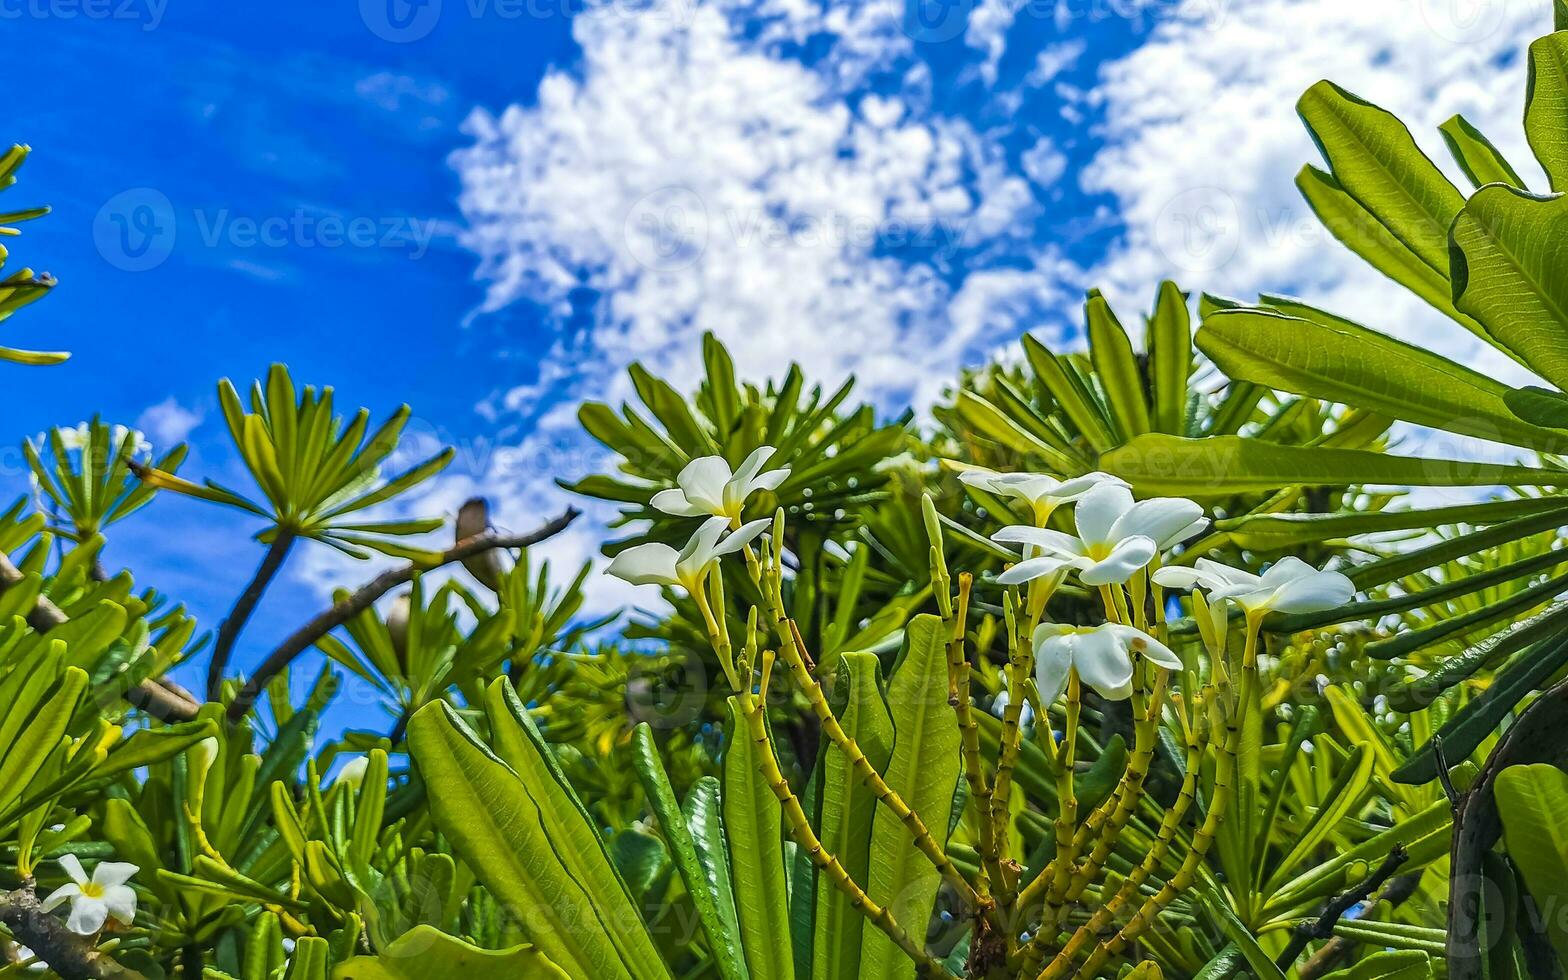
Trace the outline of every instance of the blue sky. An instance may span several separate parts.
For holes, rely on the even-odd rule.
[[[582,397],[621,397],[620,369],[633,357],[680,378],[690,376],[701,329],[717,329],[753,374],[798,355],[824,381],[857,372],[867,395],[889,411],[931,400],[959,367],[1002,349],[1027,328],[1071,344],[1081,289],[1101,283],[1136,316],[1161,276],[1224,292],[1295,289],[1372,318],[1391,309],[1296,203],[1289,177],[1311,154],[1289,107],[1300,88],[1326,73],[1430,126],[1461,108],[1506,147],[1519,145],[1515,52],[1547,19],[1522,3],[1493,0],[1461,15],[1437,0],[1395,0],[1366,11],[1323,0],[927,0],[923,3],[710,0],[387,0],[248,8],[167,0],[11,0],[0,5],[13,98],[11,139],[35,148],[7,205],[50,203],[55,213],[27,226],[11,258],[60,277],[55,293],[8,323],[5,344],[73,351],[65,367],[7,371],[14,438],[97,413],[194,446],[185,474],[242,482],[215,415],[215,379],[250,380],[275,360],[381,416],[406,400],[422,440],[458,445],[458,465],[413,508],[439,514],[478,490],[495,497],[502,522],[522,528],[565,502],[549,481],[607,464],[577,434],[569,410]],[[199,502],[164,498],[115,531],[109,555],[215,624],[260,557],[247,522]],[[370,572],[303,551],[252,621],[237,661],[250,664],[323,600],[325,583],[355,584]],[[598,512],[556,550],[572,562],[591,555]],[[1389,329],[1420,331],[1424,312],[1398,306]],[[607,588],[596,601],[610,607],[627,597]],[[1464,355],[1466,339],[1438,344]]]

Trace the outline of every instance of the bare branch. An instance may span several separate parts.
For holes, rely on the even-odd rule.
[[[96,950],[92,939],[70,931],[60,919],[44,911],[31,885],[27,884],[22,888],[0,895],[0,923],[64,980],[145,980],[143,975],[120,964],[111,957]]]
[[[335,628],[371,606],[393,588],[410,581],[417,575],[454,562],[462,561],[499,549],[525,548],[548,539],[566,528],[580,513],[575,507],[569,507],[565,512],[533,531],[520,535],[501,535],[487,529],[458,541],[453,547],[426,561],[413,561],[382,573],[353,593],[324,610],[287,638],[267,656],[236,696],[227,713],[230,722],[237,722],[248,712],[267,683],[298,656]]]

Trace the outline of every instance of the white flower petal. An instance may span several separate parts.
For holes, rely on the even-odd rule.
[[[1202,507],[1193,501],[1182,498],[1162,497],[1140,501],[1132,505],[1116,522],[1110,533],[1114,539],[1134,535],[1144,535],[1153,539],[1160,548],[1166,548],[1183,539],[1178,534],[1202,518]]]
[[[1265,570],[1260,580],[1262,584],[1276,587],[1316,574],[1318,570],[1296,556],[1287,556],[1278,560]]]
[[[706,564],[713,556],[718,542],[729,526],[729,521],[723,516],[714,516],[703,522],[680,551],[677,562],[677,567],[699,567]]]
[[[1110,484],[1098,484],[1078,499],[1074,514],[1075,524],[1079,538],[1088,543],[1108,542],[1113,540],[1113,529],[1120,518],[1133,507],[1133,497],[1126,487]]]
[[[996,581],[1002,585],[1012,585],[1021,584],[1059,571],[1069,566],[1071,563],[1058,557],[1036,557],[1019,562],[997,576]]]
[[[1262,582],[1261,577],[1247,571],[1235,568],[1207,558],[1198,558],[1194,566],[1206,579],[1205,584],[1210,588],[1219,588],[1229,586],[1249,589],[1258,587]]]
[[[763,445],[752,451],[735,471],[733,477],[727,482],[736,486],[743,486],[748,483],[762,471],[765,465],[775,452],[774,447]]]
[[[1315,572],[1310,575],[1283,585],[1268,602],[1269,608],[1283,613],[1304,613],[1331,610],[1347,604],[1353,599],[1356,589],[1351,580],[1339,572]]]
[[[720,455],[700,457],[691,461],[681,470],[676,481],[688,501],[706,513],[722,513],[723,507],[724,489],[732,474],[728,464]]]
[[[1183,665],[1178,656],[1168,647],[1152,636],[1132,626],[1119,624],[1108,624],[1104,628],[1110,631],[1131,651],[1140,653],[1148,660],[1161,666],[1173,669],[1180,669]]]
[[[1084,556],[1084,545],[1078,538],[1056,530],[1037,528],[1021,525],[1011,525],[1001,529],[992,536],[992,540],[1001,543],[1011,543],[1026,544],[1039,548],[1044,552],[1066,558],[1075,558]]]
[[[95,867],[92,880],[96,884],[106,887],[122,885],[140,870],[138,866],[127,862],[101,862]]]
[[[975,468],[962,470],[958,475],[959,481],[965,485],[991,492],[1000,493],[998,480],[1002,475],[986,469]]]
[[[120,884],[106,888],[103,898],[108,914],[125,925],[133,925],[137,904],[137,897],[135,891],[127,885]]]
[[[677,580],[676,570],[678,554],[674,548],[662,543],[647,543],[626,550],[615,556],[606,570],[609,574],[636,585],[654,585],[675,584]]]
[[[67,920],[67,928],[80,935],[86,936],[95,934],[104,926],[108,913],[107,903],[102,899],[79,896],[73,900],[70,913]]]
[[[1179,590],[1191,590],[1203,580],[1203,575],[1195,569],[1182,566],[1165,566],[1155,570],[1151,576],[1154,583],[1164,588]]]
[[[763,518],[746,524],[728,535],[717,547],[713,552],[714,556],[720,556],[738,551],[768,529],[772,523],[772,518]]]
[[[707,512],[700,508],[695,506],[688,501],[683,491],[672,488],[657,492],[651,499],[651,506],[667,514],[675,516],[688,517],[701,516]]]
[[[774,491],[786,481],[792,471],[789,467],[782,467],[762,473],[749,482],[746,495],[758,490]]]
[[[58,888],[49,894],[41,904],[41,908],[45,911],[50,911],[66,901],[80,895],[80,886],[74,883],[68,883]]]
[[[1122,700],[1131,695],[1132,662],[1121,637],[1104,626],[1078,635],[1074,653],[1073,662],[1083,682],[1091,686],[1104,697],[1114,700]]]
[[[67,853],[59,858],[58,863],[70,879],[78,884],[85,884],[90,881],[78,857],[73,854]]]
[[[1034,633],[1032,643],[1036,660],[1035,673],[1036,684],[1044,704],[1048,705],[1055,702],[1066,688],[1069,668],[1072,662],[1075,637],[1070,627],[1060,627],[1056,624],[1042,624]]]
[[[1117,542],[1108,556],[1081,569],[1079,579],[1084,585],[1095,586],[1126,582],[1131,576],[1150,562],[1158,551],[1152,538],[1141,536],[1133,536]]]

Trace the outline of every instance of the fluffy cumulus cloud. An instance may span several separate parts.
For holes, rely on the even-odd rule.
[[[1079,177],[1085,189],[1113,195],[1126,232],[1094,274],[1112,295],[1142,306],[1159,278],[1172,277],[1192,288],[1250,298],[1260,291],[1289,292],[1499,375],[1519,376],[1512,363],[1366,266],[1324,231],[1293,185],[1303,163],[1323,164],[1295,111],[1296,100],[1311,84],[1325,77],[1402,117],[1423,149],[1463,187],[1468,187],[1436,133],[1438,124],[1458,112],[1480,127],[1531,180],[1521,124],[1526,45],[1551,26],[1548,6],[1528,0],[1392,0],[1355,4],[1323,0],[1255,0],[1206,10],[1190,9],[1159,24],[1145,43],[1128,56],[1103,67],[1096,95],[1104,110],[1103,148]]]
[[[581,58],[548,74],[533,99],[495,114],[477,110],[466,123],[472,143],[453,154],[467,227],[462,240],[477,256],[486,298],[479,315],[521,302],[544,308],[557,329],[538,377],[485,403],[527,434],[487,462],[481,483],[507,489],[502,514],[541,513],[555,477],[571,478],[612,465],[581,438],[569,406],[585,396],[614,401],[630,394],[622,370],[632,359],[688,385],[700,370],[698,335],[710,329],[724,341],[748,378],[777,377],[792,360],[827,386],[856,374],[862,396],[890,410],[931,402],[964,362],[1062,311],[1073,269],[1050,245],[1032,239],[1039,204],[1029,181],[1060,167],[1044,150],[1021,165],[990,132],[933,108],[931,76],[902,29],[903,2],[841,4],[784,1],[756,6],[714,2],[578,17],[573,27]],[[591,520],[559,547],[586,558],[609,513],[589,513]],[[999,22],[972,36],[972,57],[993,63],[1002,52]]]

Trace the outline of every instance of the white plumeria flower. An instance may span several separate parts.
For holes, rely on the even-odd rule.
[[[1351,580],[1339,572],[1318,570],[1298,558],[1285,556],[1259,575],[1200,557],[1192,568],[1172,566],[1156,570],[1152,580],[1163,587],[1177,589],[1203,588],[1208,592],[1211,604],[1219,606],[1226,600],[1233,601],[1252,617],[1270,612],[1301,613],[1323,611],[1345,605],[1354,597],[1356,590]]]
[[[70,853],[59,858],[59,864],[73,881],[52,892],[42,904],[43,911],[52,910],[68,900],[71,906],[66,926],[72,931],[83,936],[95,934],[101,930],[110,916],[125,925],[130,925],[134,919],[137,901],[135,891],[125,883],[140,869],[136,865],[122,862],[100,862],[89,880],[78,858]]]
[[[1031,639],[1036,661],[1036,683],[1045,704],[1054,702],[1067,686],[1070,668],[1077,670],[1081,680],[1107,699],[1124,700],[1132,694],[1133,653],[1137,652],[1160,666],[1178,670],[1184,665],[1167,646],[1135,627],[1112,623],[1089,628],[1057,623],[1046,623],[1036,628]]]
[[[1121,484],[1101,483],[1078,499],[1075,511],[1076,536],[1049,529],[1017,525],[1004,528],[992,537],[997,542],[1029,545],[1043,553],[1023,560],[997,578],[1004,584],[1015,584],[1066,568],[1075,568],[1084,585],[1095,586],[1122,583],[1151,562],[1157,553],[1201,531],[1208,524],[1198,503],[1181,498],[1154,498],[1134,502],[1130,491]]]
[[[763,472],[763,467],[775,452],[773,447],[763,446],[753,451],[733,473],[728,462],[721,456],[707,456],[694,459],[685,466],[677,477],[677,488],[663,490],[652,497],[651,504],[660,511],[676,516],[721,516],[733,521],[738,520],[748,497],[757,490],[774,490],[788,477],[790,470],[786,466]]]
[[[959,479],[962,483],[1002,496],[1026,502],[1032,509],[1036,523],[1043,523],[1058,506],[1075,501],[1099,484],[1127,485],[1120,478],[1098,471],[1063,480],[1049,474],[1037,473],[1002,473],[976,468],[960,472]]]
[[[335,777],[334,782],[341,782],[347,785],[357,787],[362,784],[368,769],[369,761],[368,756],[361,755],[353,758],[346,762]]]
[[[606,572],[636,585],[677,585],[694,594],[699,590],[711,564],[724,555],[736,552],[766,530],[773,523],[769,518],[753,521],[726,535],[728,520],[722,517],[713,517],[703,523],[684,547],[679,551],[665,543],[650,543],[636,546],[616,555]]]

